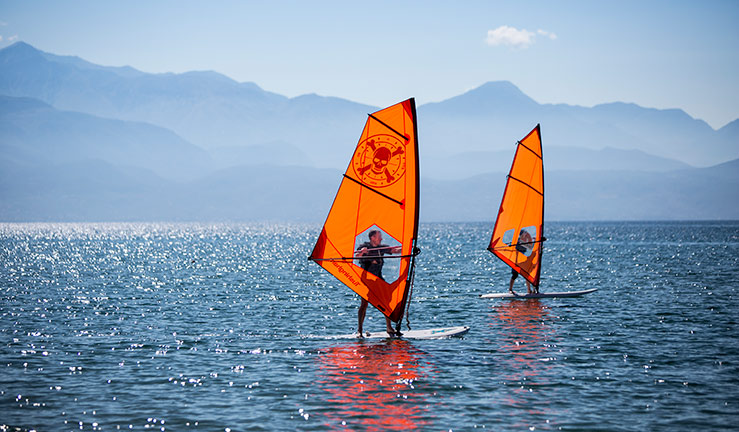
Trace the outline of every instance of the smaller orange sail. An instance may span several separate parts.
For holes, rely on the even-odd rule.
[[[416,113],[415,102],[412,98],[369,115],[358,143],[316,244],[309,258],[318,264],[396,323],[401,320],[412,284],[418,222],[418,204],[419,184]],[[381,232],[383,243],[372,246],[368,241],[371,234]],[[363,249],[374,254],[371,258],[359,258],[358,254]]]
[[[517,143],[517,148],[509,174],[497,218],[488,249],[535,286],[539,285],[543,244],[544,182],[540,125],[537,125],[527,136]]]

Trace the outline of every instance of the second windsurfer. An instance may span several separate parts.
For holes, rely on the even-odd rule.
[[[519,235],[518,243],[514,246],[517,252],[527,257],[526,261],[532,259],[532,253],[534,242],[534,240],[529,232],[525,229],[521,229]],[[515,268],[512,271],[511,278],[509,284],[509,292],[515,295],[516,294],[513,290],[513,285],[515,280],[519,275]],[[538,286],[532,286],[528,279],[525,278],[527,289],[527,294],[538,293]],[[546,240],[546,238],[542,238],[542,242]]]

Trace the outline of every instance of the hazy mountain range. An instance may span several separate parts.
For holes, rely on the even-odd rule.
[[[289,98],[263,90],[253,83],[238,83],[218,73],[147,74],[128,67],[103,67],[80,59],[44,53],[25,43],[17,43],[0,51],[0,221],[164,220],[295,220],[320,222],[324,219],[368,114],[379,108],[336,98],[311,95]],[[739,219],[739,120],[717,130],[679,110],[655,110],[621,102],[588,107],[539,104],[508,82],[491,82],[454,98],[418,107],[422,184],[422,220],[491,220],[495,215],[517,140],[541,122],[545,161],[547,218],[562,220],[639,219]]]

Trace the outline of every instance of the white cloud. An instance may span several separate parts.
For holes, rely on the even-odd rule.
[[[492,30],[488,30],[486,41],[487,44],[492,46],[507,45],[522,48],[528,47],[533,41],[535,37],[535,34],[524,29],[520,30],[504,25]]]
[[[488,30],[486,41],[487,44],[493,46],[505,45],[517,48],[526,48],[535,42],[537,34],[553,40],[557,38],[556,34],[539,29],[536,33],[523,29],[518,29],[504,25],[492,30]]]
[[[557,39],[557,35],[554,33],[549,32],[541,29],[540,29],[536,32],[540,35],[547,37],[552,40],[553,40]]]

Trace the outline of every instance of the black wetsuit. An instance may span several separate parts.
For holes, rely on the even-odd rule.
[[[382,255],[392,253],[392,249],[390,246],[382,244],[373,247],[370,242],[364,242],[356,249],[360,251],[363,247],[369,249],[364,256],[358,258],[360,266],[365,270],[384,280],[382,273],[382,269],[384,262]]]

